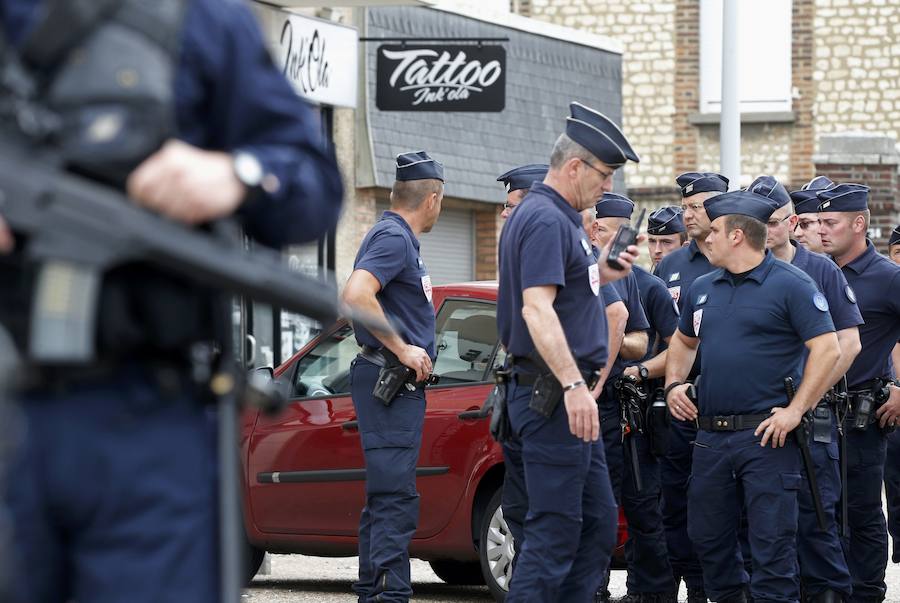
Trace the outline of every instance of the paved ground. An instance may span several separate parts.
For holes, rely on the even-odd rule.
[[[245,593],[243,600],[249,603],[280,603],[309,602],[334,603],[355,601],[349,587],[357,572],[357,558],[324,558],[295,555],[276,555],[271,557],[271,575],[257,577]],[[439,579],[425,562],[413,560],[412,571],[414,594],[413,601],[425,603],[488,602],[492,600],[486,588],[448,586]],[[888,587],[888,603],[900,603],[900,566],[889,564],[887,577]],[[624,572],[614,570],[610,590],[615,597],[625,594]]]

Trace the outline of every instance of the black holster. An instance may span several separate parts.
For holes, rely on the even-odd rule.
[[[502,443],[508,440],[512,433],[512,429],[508,414],[507,404],[508,384],[511,373],[506,369],[496,369],[494,373],[495,384],[485,403],[485,407],[491,407],[490,433],[497,443]]]
[[[877,423],[876,410],[889,399],[890,391],[883,379],[874,379],[873,381],[866,383],[866,387],[849,392],[851,425],[854,430],[864,431],[873,423]],[[885,433],[892,433],[896,427],[887,425],[881,429]]]

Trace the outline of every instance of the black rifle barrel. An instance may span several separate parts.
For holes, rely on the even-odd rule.
[[[802,460],[815,510],[818,525],[821,530],[827,530],[827,523],[819,489],[809,443],[808,417],[804,414],[798,427],[793,431],[801,454]],[[783,380],[788,402],[790,404],[796,392],[792,377],[788,377]]]

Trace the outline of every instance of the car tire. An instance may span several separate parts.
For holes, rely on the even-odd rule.
[[[498,488],[489,501],[482,516],[479,532],[479,551],[480,563],[484,582],[488,587],[494,600],[501,603],[505,600],[512,571],[512,562],[514,555],[513,538],[503,517],[501,508],[502,488]]]
[[[262,565],[266,551],[247,543],[244,555],[244,581],[245,585],[249,584],[256,575]]]
[[[434,560],[429,562],[432,569],[437,576],[446,583],[450,585],[484,585],[484,580],[482,573],[480,563],[475,561],[467,562],[452,560]]]

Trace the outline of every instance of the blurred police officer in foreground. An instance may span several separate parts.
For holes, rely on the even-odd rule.
[[[565,133],[556,140],[545,181],[534,185],[503,228],[499,249],[498,325],[501,342],[509,352],[513,373],[507,396],[511,427],[522,442],[522,473],[528,496],[523,542],[507,601],[590,602],[606,570],[603,564],[615,544],[617,513],[601,444],[597,405],[588,387],[607,360],[607,325],[598,299],[601,283],[628,275],[638,249],[632,246],[618,257],[622,270],[613,270],[606,262],[606,252],[596,261],[584,232],[579,212],[592,206],[604,191],[610,191],[615,168],[638,158],[619,129],[603,115],[577,103],[572,103]]]
[[[818,191],[820,231],[823,247],[842,270],[858,303],[865,324],[859,328],[862,349],[846,373],[850,394],[850,410],[844,423],[848,444],[848,483],[844,484],[849,496],[849,538],[845,543],[845,555],[853,577],[853,601],[881,601],[887,592],[884,580],[888,551],[887,534],[881,496],[886,449],[886,432],[893,429],[900,415],[900,390],[891,384],[891,351],[900,336],[900,267],[878,253],[867,237],[870,215],[867,204],[868,188],[862,185],[842,183],[833,188]]]
[[[719,602],[744,602],[748,577],[741,562],[738,538],[739,517],[742,505],[747,515],[754,572],[749,590],[754,601],[797,601],[800,592],[796,571],[797,491],[801,485],[801,467],[797,444],[787,437],[825,392],[832,365],[841,358],[826,300],[806,273],[777,259],[765,250],[766,222],[776,207],[769,199],[742,190],[709,199],[703,204],[712,223],[706,240],[710,261],[721,268],[694,281],[686,295],[678,331],[672,339],[666,370],[666,398],[675,419],[695,421],[698,425],[688,497],[688,531],[702,564],[705,589],[711,600]],[[689,395],[688,375],[699,350],[703,377],[696,404]],[[788,405],[784,379],[790,376],[800,387]],[[810,355],[803,368],[804,343]]]
[[[825,530],[818,526],[814,505],[808,486],[804,485],[798,493],[799,506],[798,551],[801,579],[806,599],[824,603],[849,599],[852,588],[851,578],[840,542],[837,521],[838,503],[841,493],[837,414],[840,410],[827,399],[821,399],[815,408],[810,444],[821,499],[827,522]],[[766,246],[776,258],[793,265],[811,277],[826,300],[836,331],[841,353],[840,361],[834,364],[828,383],[833,385],[840,381],[861,349],[858,327],[863,321],[853,293],[841,271],[828,256],[813,253],[790,239],[790,233],[795,229],[798,219],[787,191],[771,176],[760,176],[747,189],[772,199],[779,206],[768,219]]]
[[[900,563],[900,431],[895,431],[888,435],[884,481],[887,511],[888,515],[888,529],[892,539],[892,563]],[[889,240],[889,258],[896,264],[900,265],[900,225],[891,232]],[[892,352],[892,362],[894,383],[898,384],[898,376],[900,376],[900,343],[896,343]]]
[[[352,397],[357,414],[366,466],[366,504],[361,515],[359,533],[359,581],[353,585],[360,602],[379,601],[408,601],[412,593],[408,546],[417,526],[419,503],[415,481],[425,410],[424,383],[431,372],[435,351],[435,330],[431,279],[420,256],[418,236],[432,230],[441,210],[444,179],[443,166],[424,151],[402,154],[397,157],[395,181],[391,193],[391,207],[363,239],[343,295],[344,301],[352,308],[392,322],[399,332],[392,334],[373,332],[357,324],[355,337],[363,349],[351,367]],[[404,365],[414,373],[391,399],[375,398],[373,390],[386,375],[382,370]]]
[[[666,206],[653,211],[648,217],[647,232],[647,245],[652,265],[654,269],[661,261],[665,257],[683,246],[687,241],[687,232],[683,221],[681,208],[676,206]]]
[[[687,487],[691,469],[691,444],[696,434],[696,426],[691,422],[672,421],[670,428],[669,449],[661,464],[661,479],[663,494],[663,520],[667,535],[667,543],[676,585],[683,579],[688,589],[689,603],[706,602],[706,596],[703,590],[702,570],[687,533]],[[664,281],[672,297],[682,312],[684,303],[682,298],[696,278],[713,270],[705,254],[705,240],[710,230],[710,222],[704,207],[704,201],[726,191],[728,187],[728,179],[721,175],[713,173],[687,172],[675,178],[682,195],[682,217],[691,241],[689,245],[673,252],[661,260],[654,273]],[[695,380],[700,369],[697,362],[689,378]]]
[[[631,276],[614,283],[629,307],[629,319],[626,329],[627,337],[638,330],[645,336],[637,340],[637,353],[626,357],[620,352],[598,402],[601,413],[601,423],[607,460],[614,491],[623,508],[628,525],[629,540],[626,545],[628,601],[651,602],[664,601],[674,597],[672,569],[669,563],[659,504],[660,490],[658,460],[651,452],[645,406],[641,407],[638,425],[625,425],[622,392],[616,388],[616,383],[625,374],[627,360],[641,360],[647,356],[651,338],[656,340],[656,332],[651,326],[659,327],[665,338],[671,336],[677,325],[677,313],[674,303],[661,280],[635,265]],[[594,240],[602,246],[612,239],[620,226],[629,223],[635,204],[626,197],[612,193],[605,193],[596,207],[596,218],[594,222]],[[638,478],[633,468],[636,464],[639,470],[641,484],[638,490]],[[648,296],[644,296],[639,278],[643,280]],[[650,318],[649,307],[659,313]],[[634,457],[629,437],[634,439]],[[648,308],[643,301],[655,300]],[[651,288],[655,281],[659,288]]]
[[[510,216],[513,210],[525,196],[533,183],[543,181],[549,168],[548,164],[528,164],[510,170],[499,176],[496,181],[503,183],[508,194],[501,213],[501,218],[505,220]]]
[[[795,228],[791,231],[798,243],[815,253],[824,253],[819,232],[818,207],[819,202],[817,196],[818,191],[833,188],[835,184],[825,176],[818,176],[802,186],[800,190],[791,192],[791,199],[794,204],[795,213],[798,217]]]
[[[197,392],[209,384],[191,382],[188,355],[194,344],[212,338],[211,307],[222,302],[212,293],[151,268],[132,264],[106,274],[99,304],[99,360],[94,366],[39,370],[22,398],[28,430],[10,488],[22,601],[31,603],[177,601],[219,603],[218,582],[214,428]],[[143,2],[58,3],[6,0],[0,3],[4,36],[39,82],[39,100],[62,112],[66,124],[98,126],[64,131],[62,145],[83,146],[84,153],[70,158],[74,169],[89,163],[92,176],[124,184],[133,202],[180,222],[198,225],[236,214],[250,236],[273,247],[317,238],[336,223],[343,189],[334,159],[321,137],[318,121],[271,62],[251,13],[241,2],[208,0]],[[5,322],[28,311],[27,277],[18,240],[14,253],[0,260],[4,285],[0,300],[0,314]],[[80,50],[47,61],[47,43],[74,35],[69,41]],[[7,235],[0,242],[8,252],[14,243]],[[111,59],[123,65],[119,70],[107,69]],[[97,161],[98,156],[111,157],[109,166]],[[113,122],[93,119],[113,115]]]

